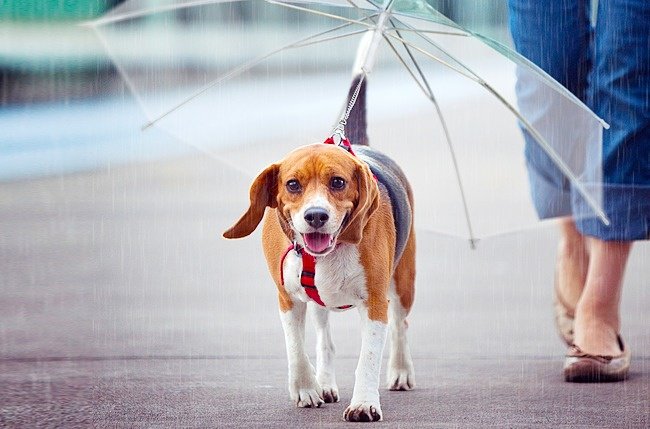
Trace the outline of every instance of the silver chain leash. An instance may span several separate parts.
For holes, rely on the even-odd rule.
[[[365,72],[361,74],[361,77],[351,97],[346,110],[344,114],[339,121],[333,132],[332,138],[334,139],[334,144],[339,145],[345,138],[345,125],[347,124],[347,120],[355,104],[363,82],[366,76]]]

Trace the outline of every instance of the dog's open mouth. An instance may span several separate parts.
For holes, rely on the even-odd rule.
[[[336,236],[329,234],[321,233],[317,232],[308,233],[302,234],[303,240],[307,249],[313,254],[320,254],[324,252],[333,246],[335,242]]]

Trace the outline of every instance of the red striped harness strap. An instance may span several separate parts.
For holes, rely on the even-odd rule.
[[[315,284],[315,274],[316,262],[315,257],[304,251],[302,247],[294,243],[287,248],[282,257],[280,263],[280,277],[282,285],[284,285],[283,265],[287,255],[293,250],[295,251],[297,255],[301,256],[303,265],[300,277],[300,282],[304,290],[308,297],[322,307],[327,307],[321,299]],[[334,307],[334,309],[341,310],[346,310],[355,306],[351,305],[343,305],[345,306]]]

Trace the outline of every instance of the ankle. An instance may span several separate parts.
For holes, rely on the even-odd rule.
[[[620,327],[620,317],[618,309],[618,305],[602,300],[588,300],[583,296],[576,307],[576,322],[584,326],[595,325],[601,327],[610,327],[616,334]]]
[[[618,339],[618,333],[608,326],[594,326],[586,328],[576,328],[574,336],[574,344],[580,348],[584,352],[589,354],[607,356],[613,356],[617,355],[622,351]]]
[[[620,319],[617,311],[614,311],[610,308],[599,308],[598,306],[586,305],[582,300],[576,309],[576,315],[574,325],[574,343],[587,353],[603,355],[614,355],[620,352],[617,338],[620,330]]]

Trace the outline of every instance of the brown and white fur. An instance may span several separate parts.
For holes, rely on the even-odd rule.
[[[404,201],[398,202],[409,211],[409,224],[402,238],[403,244],[395,255],[398,237],[394,216],[394,204],[384,186],[378,185],[368,165],[339,147],[320,143],[299,148],[288,154],[286,158],[267,167],[254,181],[251,187],[249,208],[237,223],[224,233],[225,238],[239,238],[249,235],[263,219],[263,248],[271,276],[277,286],[280,314],[285,336],[289,370],[289,390],[291,399],[300,407],[319,407],[325,402],[339,402],[339,393],[334,370],[334,350],[329,327],[329,307],[352,304],[356,306],[362,318],[361,351],[356,371],[353,395],[343,417],[349,421],[375,421],[383,419],[378,390],[382,354],[389,326],[391,338],[387,375],[387,387],[392,390],[411,390],[414,386],[414,371],[406,334],[407,327],[406,318],[413,304],[415,272],[415,239],[412,222],[413,195],[400,170],[400,181],[406,191]],[[283,265],[284,285],[280,275],[281,259],[287,248],[294,240],[317,258],[315,283],[326,308],[312,302],[317,335],[317,359],[315,372],[309,360],[304,345],[306,309],[310,300],[300,283],[303,259],[294,252],[288,253]],[[367,145],[365,110],[365,81],[356,104],[350,115],[347,130],[352,143]]]

